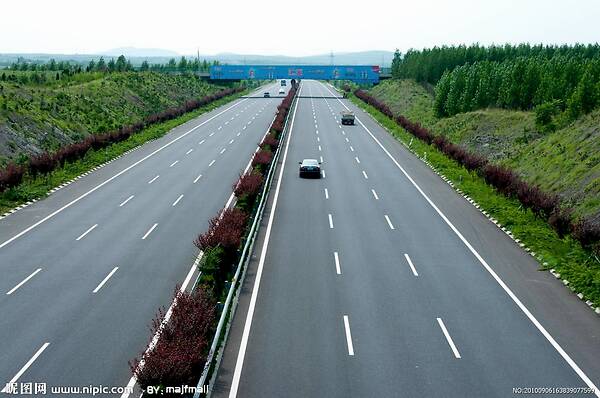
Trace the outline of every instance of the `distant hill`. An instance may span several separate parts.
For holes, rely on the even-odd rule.
[[[180,54],[174,51],[164,49],[150,48],[123,47],[122,47],[112,49],[99,53],[99,55],[112,56],[117,56],[123,55],[127,57],[146,57],[150,58],[157,57],[180,57]]]
[[[266,55],[246,54],[222,53],[210,56],[200,54],[200,58],[204,58],[208,60],[218,60],[223,63],[234,64],[318,64],[328,65],[331,64],[341,65],[345,64],[358,65],[371,65],[390,66],[393,58],[394,53],[390,51],[365,51],[357,52],[333,53],[333,57],[329,54],[296,57],[281,55]]]
[[[216,60],[222,63],[231,64],[314,64],[328,65],[332,63],[339,65],[377,65],[389,67],[393,58],[393,51],[364,51],[357,52],[333,53],[333,58],[328,54],[297,57],[282,55],[269,55],[222,53],[214,55],[206,55],[200,54],[200,59],[210,61]],[[92,59],[97,60],[102,56],[109,59],[124,55],[129,59],[134,66],[138,66],[145,60],[151,63],[166,63],[171,58],[179,59],[182,55],[170,50],[160,49],[151,49],[130,47],[114,48],[98,54],[62,54],[18,53],[0,54],[0,69],[17,62],[47,62],[51,59],[86,64]],[[184,55],[188,58],[194,58],[198,55]]]

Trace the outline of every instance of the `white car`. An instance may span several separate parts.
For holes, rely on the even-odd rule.
[[[285,94],[285,90],[282,88],[280,88],[278,93],[281,94]]]
[[[299,171],[299,177],[301,178],[308,177],[321,178],[321,163],[314,159],[305,159],[301,162],[298,163],[300,164]]]

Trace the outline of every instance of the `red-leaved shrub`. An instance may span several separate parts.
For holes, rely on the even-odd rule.
[[[38,155],[34,155],[29,158],[29,170],[32,176],[35,177],[39,175],[46,175],[53,171],[56,167],[56,163],[53,157],[48,153],[43,153]]]
[[[204,250],[218,246],[222,247],[227,251],[236,250],[239,246],[244,232],[247,219],[246,213],[239,209],[235,208],[228,208],[223,211],[220,216],[215,217],[209,221],[209,227],[207,232],[198,236],[194,243],[199,249]]]
[[[279,144],[279,140],[271,133],[272,134],[267,134],[263,140],[260,145],[264,150],[265,148],[263,147],[267,146],[272,150],[270,151],[275,151],[277,148]]]
[[[238,199],[245,195],[252,197],[258,194],[264,180],[263,176],[259,172],[252,171],[240,176],[240,177],[237,183],[233,185],[234,194]]]
[[[517,174],[507,167],[490,164],[486,158],[470,152],[464,148],[451,142],[445,137],[441,135],[435,136],[427,129],[401,115],[394,116],[388,106],[365,91],[358,89],[353,92],[361,100],[374,107],[387,116],[394,119],[396,123],[410,133],[428,144],[432,144],[439,150],[471,171],[478,171],[488,184],[494,187],[501,193],[508,197],[517,197],[524,208],[529,209],[537,216],[547,220],[561,238],[570,230],[575,238],[585,247],[600,252],[600,225],[588,219],[581,219],[573,225],[572,218],[572,208],[561,208],[559,198],[555,195],[544,192],[538,186],[532,185],[521,179]]]
[[[242,91],[244,87],[225,89],[202,98],[187,101],[182,106],[176,107],[148,116],[145,121],[123,126],[116,130],[100,134],[90,135],[83,140],[63,147],[54,153],[45,152],[41,154],[30,156],[28,162],[29,173],[35,178],[39,175],[46,175],[53,171],[58,165],[64,166],[66,162],[73,162],[83,158],[89,149],[99,150],[113,143],[124,141],[134,134],[144,129],[147,124],[162,122],[176,117],[234,93]],[[23,168],[8,165],[4,170],[0,170],[0,192],[21,183],[24,172]],[[16,185],[10,185],[17,181]]]
[[[181,292],[176,291],[174,297],[175,303],[169,320],[161,328],[161,324],[166,314],[164,308],[160,308],[151,325],[151,337],[158,333],[159,337],[154,347],[128,363],[133,374],[142,388],[150,386],[170,386],[195,385],[198,377],[201,373],[205,364],[211,340],[215,318],[215,304],[208,294],[197,288],[193,293]]]
[[[272,152],[264,150],[258,150],[260,151],[256,152],[252,160],[252,165],[253,167],[259,165],[268,165],[271,161],[273,156]]]
[[[583,247],[591,249],[593,245],[600,243],[600,222],[595,222],[588,218],[583,217],[578,220],[572,227],[572,232],[574,237],[581,243]]]
[[[488,164],[482,171],[485,181],[490,185],[496,188],[500,192],[508,196],[514,196],[515,190],[518,180],[518,178],[513,171],[503,166]]]
[[[6,168],[0,171],[0,192],[2,192],[13,187],[17,186],[21,183],[24,173],[23,167],[14,163],[9,163]]]
[[[561,239],[570,232],[572,223],[572,217],[573,209],[568,207],[564,208],[557,206],[551,214],[548,220],[548,222],[552,228],[556,231],[558,235]]]

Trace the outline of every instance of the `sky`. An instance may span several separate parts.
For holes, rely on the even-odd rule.
[[[467,43],[496,44],[527,42],[551,44],[600,42],[600,0],[494,0],[416,0],[412,1],[320,0],[283,1],[279,0],[194,0],[146,1],[132,0],[104,0],[100,2],[61,0],[4,1],[1,8],[3,17],[0,26],[0,53],[33,53],[93,54],[120,47],[157,48],[172,50],[180,54],[199,54],[210,55],[226,52],[249,54],[302,56],[328,53],[372,50],[419,49],[436,45]]]

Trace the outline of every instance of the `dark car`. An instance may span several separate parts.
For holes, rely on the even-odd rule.
[[[299,171],[299,177],[301,178],[306,177],[321,178],[321,169],[320,162],[314,159],[305,159],[301,162],[298,163],[300,164]]]
[[[268,98],[270,97],[270,92],[264,92],[263,97]]]

